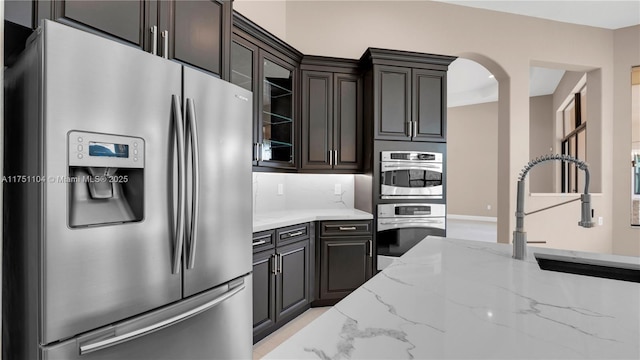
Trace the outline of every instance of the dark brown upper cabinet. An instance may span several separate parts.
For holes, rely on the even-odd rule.
[[[361,170],[363,149],[362,144],[362,84],[358,71],[357,62],[351,60],[310,56],[303,58],[301,66],[302,78],[302,151],[301,170],[306,171],[336,171],[356,172]]]
[[[448,56],[369,48],[361,59],[365,72],[365,83],[368,88],[366,109],[367,119],[373,126],[373,135],[376,140],[392,140],[446,142],[446,73],[448,66],[456,57]]]
[[[33,28],[37,27],[41,19],[50,19],[116,40],[166,58],[215,74],[224,79],[229,79],[229,48],[231,32],[232,10],[231,1],[203,0],[110,0],[92,1],[34,0],[33,12],[34,16]]]
[[[159,41],[162,45],[157,48],[163,56],[180,62],[218,75],[224,79],[229,79],[229,65],[228,61],[232,20],[231,1],[201,0],[172,0],[172,1],[159,1],[158,28]]]
[[[296,171],[299,155],[299,75],[299,65],[302,54],[238,13],[233,13],[233,35],[231,45],[231,82],[253,92],[254,96],[254,130],[253,139],[254,169],[259,171],[277,169],[288,171]]]

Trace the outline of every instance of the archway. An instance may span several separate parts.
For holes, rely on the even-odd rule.
[[[457,211],[455,204],[462,200],[460,197],[475,195],[473,207],[462,210],[472,214],[471,219],[475,216],[481,218],[486,215],[487,219],[497,219],[497,241],[503,243],[510,242],[510,193],[510,138],[509,134],[510,102],[510,79],[503,67],[493,60],[479,53],[468,52],[457,54],[459,58],[475,62],[488,71],[497,83],[497,89],[483,89],[487,92],[495,91],[497,96],[493,99],[491,94],[485,94],[490,104],[483,106],[486,110],[492,113],[494,117],[492,125],[492,139],[476,139],[475,143],[490,149],[477,149],[469,154],[469,159],[460,159],[460,153],[450,153],[458,165],[454,164],[452,176],[458,176],[458,179],[449,177],[447,182],[453,186],[451,195],[447,189],[447,202],[454,205],[453,212]],[[463,179],[459,177],[460,169],[456,167],[463,161],[462,166],[475,169]],[[456,140],[451,137],[452,133],[448,132],[448,143],[456,144]],[[484,162],[487,166],[485,174],[478,170]],[[466,182],[466,188],[462,191],[455,191],[456,188],[463,189],[459,182]],[[472,137],[480,132],[470,131]],[[471,137],[461,141],[474,141]],[[486,130],[483,135],[481,131],[479,136],[487,136]],[[483,99],[476,99],[481,103]],[[479,193],[485,190],[485,194]]]

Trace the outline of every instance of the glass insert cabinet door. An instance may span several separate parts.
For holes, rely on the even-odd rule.
[[[294,123],[293,70],[266,57],[261,57],[262,67],[262,102],[260,111],[261,125],[261,152],[260,161],[273,161],[289,163],[293,164]]]
[[[295,167],[294,158],[294,136],[295,132],[294,109],[295,66],[274,56],[248,41],[238,36],[234,35],[231,47],[231,82],[253,92],[254,96],[254,165],[277,167]]]

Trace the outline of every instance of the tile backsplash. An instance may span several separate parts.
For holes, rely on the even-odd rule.
[[[261,213],[282,210],[309,209],[354,209],[354,176],[337,174],[298,174],[264,173],[254,172],[253,177],[253,213]]]

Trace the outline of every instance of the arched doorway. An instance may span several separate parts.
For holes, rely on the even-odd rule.
[[[508,93],[509,78],[503,68],[494,61],[481,54],[473,53],[463,53],[451,65],[448,72],[447,160],[447,199],[449,219],[448,228],[448,236],[509,243],[509,237],[500,237],[498,230],[501,226],[508,229],[509,225],[508,210],[498,206],[505,198],[508,204],[509,194],[508,179],[501,179],[499,173],[508,171],[508,132],[504,134],[504,128],[508,126],[509,113],[508,96],[499,96]],[[505,150],[501,151],[501,146],[506,146]]]

